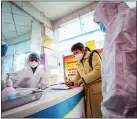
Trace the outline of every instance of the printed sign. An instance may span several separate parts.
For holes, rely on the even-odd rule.
[[[74,76],[75,78],[76,72],[76,65],[77,61],[74,55],[68,55],[70,56],[66,56],[65,55],[64,60],[65,74],[66,80],[73,80]]]

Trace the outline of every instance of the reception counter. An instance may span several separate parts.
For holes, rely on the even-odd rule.
[[[66,90],[56,90],[46,89],[43,93],[41,98],[40,99],[40,100],[32,102],[16,108],[3,112],[2,113],[2,118],[24,118],[22,117],[31,118],[81,118],[85,117],[85,113],[84,96],[84,91],[82,87],[78,88],[77,88]]]

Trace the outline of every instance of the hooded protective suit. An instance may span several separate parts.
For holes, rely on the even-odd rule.
[[[111,2],[105,1],[99,3],[96,9],[94,17],[94,21],[97,23],[102,22],[106,25],[106,36],[103,49],[102,64],[102,88],[103,100],[101,108],[103,115],[103,117],[109,118],[118,117],[137,117],[137,111],[136,92],[136,86],[137,82],[136,77],[136,52],[137,54],[136,47],[136,8],[130,8],[123,2]]]
[[[40,64],[38,65],[34,73],[33,73],[32,69],[29,64],[29,58],[36,57],[39,61],[40,59],[36,53],[31,53],[27,59],[26,62],[27,66],[26,66],[22,69],[16,72],[19,76],[19,80],[15,86],[18,86],[24,88],[39,88],[44,89],[48,87],[49,87],[49,83],[47,73],[41,68]]]
[[[3,59],[6,54],[8,49],[8,45],[3,41],[2,40],[1,49],[1,53],[2,57],[1,55],[2,61],[2,65],[1,63],[2,67],[2,74],[3,74],[3,68],[4,70],[3,63]],[[6,75],[2,75],[1,86],[1,90],[3,90],[5,87],[5,83],[4,78],[5,80],[5,76]]]

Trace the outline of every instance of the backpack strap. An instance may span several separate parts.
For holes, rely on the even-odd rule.
[[[92,60],[93,56],[94,53],[97,53],[99,56],[101,60],[101,57],[97,50],[94,50],[90,53],[89,58],[89,64],[93,70]]]

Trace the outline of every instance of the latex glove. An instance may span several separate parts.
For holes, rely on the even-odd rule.
[[[80,87],[80,86],[84,81],[82,78],[81,79],[77,81],[74,85],[76,87]]]
[[[29,88],[30,86],[31,80],[30,82],[31,78],[29,77],[25,77],[20,81],[18,81],[20,82],[16,85],[22,88]]]
[[[72,81],[68,81],[64,83],[66,84],[65,85],[69,87],[74,86],[74,82]]]
[[[49,87],[45,84],[44,83],[40,83],[38,86],[38,88],[43,90]]]
[[[25,81],[29,81],[30,79],[30,77],[24,77],[23,80]]]

